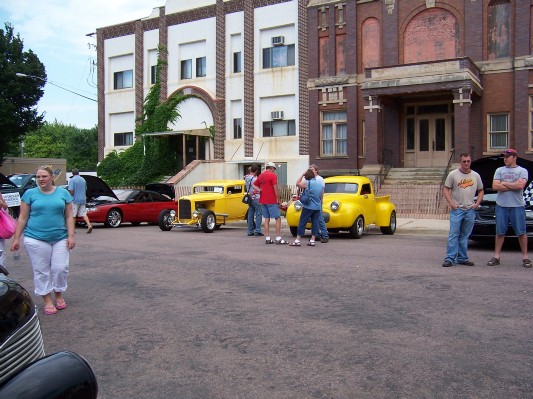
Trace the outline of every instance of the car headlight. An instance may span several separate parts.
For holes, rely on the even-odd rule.
[[[198,211],[194,210],[192,214],[193,218],[197,219],[199,216],[200,215]]]
[[[97,208],[95,207],[91,207],[87,208],[87,211],[92,212],[96,212],[97,210]]]
[[[175,210],[170,210],[170,213],[169,213],[172,218],[175,218],[176,214]]]
[[[533,211],[531,210],[526,210],[526,219],[529,220],[533,219]]]
[[[299,200],[294,203],[294,207],[296,211],[300,211],[303,207],[302,203]]]
[[[340,207],[340,203],[337,201],[332,201],[330,204],[330,209],[334,212],[336,212]]]

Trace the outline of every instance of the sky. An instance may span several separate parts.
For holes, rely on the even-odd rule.
[[[153,8],[165,5],[166,0],[4,0],[0,2],[0,20],[2,31],[6,22],[13,24],[15,34],[19,34],[24,43],[24,51],[32,50],[45,66],[48,82],[45,86],[43,96],[38,104],[38,113],[45,113],[45,120],[49,122],[56,121],[81,128],[91,128],[97,125],[97,103],[67,91],[72,91],[86,97],[97,99],[96,52],[96,34],[92,37],[87,36],[98,28],[144,18],[150,15]],[[67,90],[54,86],[59,85]]]

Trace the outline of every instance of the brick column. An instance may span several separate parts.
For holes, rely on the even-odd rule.
[[[225,112],[226,82],[225,76],[226,72],[226,29],[225,24],[226,20],[225,15],[224,0],[217,0],[216,3],[216,75],[216,90],[215,113],[213,116],[215,128],[214,159],[224,159],[224,144],[226,136],[226,114]]]
[[[167,64],[168,58],[168,29],[166,15],[166,11],[165,7],[160,7],[159,28],[159,45],[164,47],[164,51],[160,52],[159,56],[162,62],[160,72],[161,87],[160,94],[160,101],[164,103],[167,99],[167,94],[168,90],[167,86],[168,78],[168,68]]]
[[[379,142],[381,135],[381,111],[382,113],[379,97],[373,96],[364,96],[365,122],[366,153],[365,154],[365,165],[372,165],[380,163],[380,146]]]
[[[243,104],[244,112],[243,131],[245,157],[253,157],[254,122],[255,115],[254,114],[254,49],[254,1],[244,1],[244,32],[243,55],[244,77],[244,99]]]
[[[310,110],[309,105],[309,91],[307,87],[307,83],[309,76],[309,67],[308,38],[307,6],[308,0],[298,0],[298,42],[299,92],[299,127],[298,131],[299,137],[299,155],[309,155],[309,114]]]
[[[138,19],[135,23],[135,47],[134,60],[135,64],[134,73],[135,106],[135,121],[136,126],[142,124],[141,118],[143,114],[144,96],[144,84],[143,80],[144,70],[143,66],[144,52],[144,38],[142,21]],[[135,138],[135,140],[141,140],[140,136]]]
[[[471,106],[472,102],[471,97],[472,94],[470,89],[466,88],[453,89],[454,101],[453,99],[454,107],[454,115],[455,127],[454,131],[455,135],[455,153],[454,160],[459,160],[459,155],[465,152],[472,153],[474,149],[473,144],[470,139],[470,128],[472,117]]]
[[[98,161],[102,161],[104,158],[105,136],[105,63],[104,40],[104,35],[102,30],[97,30],[97,80],[98,94],[97,92],[98,100],[97,106],[98,112]]]

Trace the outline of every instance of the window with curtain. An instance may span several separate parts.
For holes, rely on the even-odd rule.
[[[347,156],[347,117],[345,111],[334,111],[332,112],[322,112],[321,118],[321,156]]]
[[[489,137],[490,149],[494,149],[498,150],[507,148],[508,146],[509,125],[508,124],[509,115],[505,113],[506,114],[489,114]]]

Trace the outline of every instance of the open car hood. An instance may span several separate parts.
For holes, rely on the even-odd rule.
[[[118,200],[117,196],[115,194],[109,186],[100,178],[95,176],[89,175],[79,175],[84,178],[87,184],[87,190],[86,195],[88,200],[96,198],[100,196],[106,196],[114,198]]]
[[[7,178],[4,174],[0,173],[0,184],[3,188],[7,188],[2,186],[10,186],[14,188],[18,188],[17,187],[9,178]]]
[[[495,172],[498,167],[504,166],[503,155],[498,155],[500,156],[496,156],[481,158],[476,160],[471,163],[471,169],[479,173],[483,183],[484,189],[490,191],[492,187],[492,184]],[[526,187],[533,181],[533,162],[523,158],[517,157],[517,164],[522,167],[528,170],[528,183]]]

